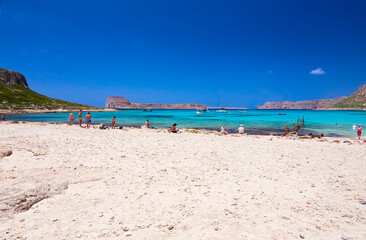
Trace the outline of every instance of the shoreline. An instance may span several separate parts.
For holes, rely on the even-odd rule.
[[[278,133],[267,133],[262,131],[249,130],[245,130],[248,132],[245,134],[240,134],[236,131],[228,131],[228,136],[236,136],[240,137],[244,136],[263,137],[281,137],[286,138],[306,140],[306,139],[311,140],[306,134],[296,134],[298,135],[291,134],[285,137],[284,134]],[[144,125],[124,125],[116,124],[116,129],[111,129],[111,123],[107,124],[99,122],[91,122],[91,129],[99,129],[102,124],[109,130],[138,129],[143,129],[151,131],[161,132],[165,131],[168,132],[168,127],[155,128],[155,127],[148,129],[145,128]],[[71,126],[68,121],[60,122],[34,121],[12,120],[7,120],[4,122],[0,120],[0,124],[2,123],[19,124],[17,123],[28,124],[35,124],[39,123],[41,125],[49,124],[50,125],[66,125],[72,127],[76,126],[79,127],[77,120]],[[202,134],[209,134],[224,135],[220,133],[220,129],[208,128],[177,128],[182,132],[188,132]],[[355,142],[359,141],[353,136],[333,135],[331,136],[327,135],[323,136],[331,141],[350,141]],[[313,140],[316,141],[320,137],[320,133],[314,135]],[[83,120],[81,128],[86,128],[86,124]],[[360,140],[363,141],[364,137]]]

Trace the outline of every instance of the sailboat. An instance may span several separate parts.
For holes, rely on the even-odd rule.
[[[229,111],[224,108],[219,108],[221,109],[215,111],[218,113],[226,113]],[[220,94],[219,100],[217,106],[218,107],[221,105],[222,95]]]

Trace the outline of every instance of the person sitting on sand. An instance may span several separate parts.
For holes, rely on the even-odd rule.
[[[359,124],[357,130],[358,139],[361,140],[362,128],[361,124]]]
[[[74,116],[71,112],[68,118],[69,122],[70,120],[70,125],[73,125],[74,117]]]
[[[221,133],[225,135],[229,134],[228,133],[225,128],[225,125],[223,125],[220,130]]]
[[[243,134],[246,133],[245,130],[243,126],[243,125],[242,123],[238,129],[239,134]]]
[[[87,128],[90,128],[91,120],[91,115],[89,111],[85,118],[85,120],[87,124]]]
[[[308,136],[312,139],[313,138],[313,134],[311,133],[309,133]]]
[[[177,125],[175,122],[170,129],[168,131],[173,133],[177,133],[179,131],[176,127]]]
[[[326,137],[325,139],[323,134],[322,133],[319,138],[319,141],[324,142],[322,141],[327,141]]]
[[[145,125],[146,128],[150,128],[150,125],[149,120],[146,120]]]
[[[5,114],[1,114],[2,121],[5,121]]]
[[[79,123],[80,128],[82,125],[82,110],[80,110],[79,113],[78,117]]]
[[[115,116],[111,119],[112,125],[112,129],[115,129],[115,124],[116,116]]]

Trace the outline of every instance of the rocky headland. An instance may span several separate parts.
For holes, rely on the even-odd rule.
[[[81,109],[85,110],[86,109],[100,110],[102,108],[98,108],[86,105],[69,102],[57,99],[50,98],[46,96],[40,94],[30,89],[26,79],[23,74],[13,71],[0,68],[0,112],[8,114],[9,113],[18,113],[51,112],[55,112],[75,110]]]
[[[346,109],[353,110],[366,110],[366,84],[359,88],[356,92],[352,94],[348,97],[339,97],[332,99],[325,99],[315,100],[301,101],[293,102],[289,101],[267,102],[263,105],[257,106],[256,109],[296,109],[319,110],[324,110],[331,109],[336,110],[338,109],[342,110]]]
[[[105,107],[107,108],[118,109],[124,108],[135,109],[206,109],[207,107],[206,105],[202,104],[168,104],[146,103],[133,103],[128,100],[124,97],[109,96],[107,99]]]

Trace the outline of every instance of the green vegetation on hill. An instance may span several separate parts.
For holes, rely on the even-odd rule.
[[[348,97],[340,102],[334,105],[335,108],[355,108],[359,109],[360,108],[366,108],[366,84],[362,86],[355,92]]]
[[[366,99],[364,100],[356,100],[355,98],[349,97],[348,98],[334,105],[335,108],[366,108]]]
[[[5,84],[0,81],[0,109],[47,109],[51,110],[56,109],[82,109],[89,108],[87,109],[96,108],[86,105],[78,104],[56,99],[50,98],[46,96],[39,94],[20,84],[9,85]]]

